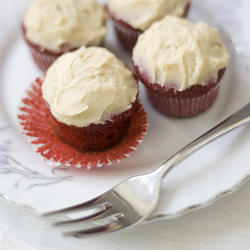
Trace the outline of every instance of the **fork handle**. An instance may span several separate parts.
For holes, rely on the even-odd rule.
[[[156,171],[159,175],[159,179],[162,180],[167,173],[171,170],[179,163],[187,157],[209,143],[210,142],[231,131],[236,128],[250,121],[250,103],[248,103],[248,104],[230,116],[214,127],[193,141],[187,145],[179,151],[169,159],[160,166]]]

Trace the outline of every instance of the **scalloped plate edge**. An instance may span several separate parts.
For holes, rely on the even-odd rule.
[[[206,201],[189,206],[177,211],[172,213],[156,215],[151,217],[150,216],[144,221],[140,223],[146,223],[157,220],[164,219],[170,219],[178,217],[183,215],[187,213],[188,212],[198,209],[204,208],[209,206],[219,199],[236,191],[244,184],[249,180],[250,180],[250,175],[245,175],[242,179],[233,186],[230,188],[220,192],[213,196],[209,199]],[[8,196],[6,194],[0,193],[0,197],[7,201],[9,203],[32,212],[35,214],[40,216],[41,214],[37,209],[29,205],[18,203],[16,202]]]

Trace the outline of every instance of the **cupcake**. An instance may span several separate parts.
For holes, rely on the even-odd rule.
[[[144,31],[152,24],[156,21],[160,20],[166,15],[172,15],[180,17],[185,17],[188,12],[190,4],[190,0],[145,0],[107,0],[106,9],[107,7],[108,12],[114,23],[117,35],[120,41],[124,48],[131,52],[133,48],[136,43],[138,36]]]
[[[160,112],[168,116],[183,118],[196,116],[209,108],[213,103],[217,95],[220,81],[224,73],[228,62],[229,56],[225,47],[221,42],[217,30],[210,27],[207,24],[201,23],[196,24],[178,17],[171,16],[167,16],[163,19],[155,23],[148,29],[144,33],[139,36],[138,41],[133,51],[133,62],[136,75],[142,82],[146,88],[148,98],[154,107]]]
[[[98,3],[93,0],[36,0],[30,4],[30,5],[24,16],[22,24],[22,30],[26,41],[36,64],[42,71],[46,71],[55,59],[62,54],[76,49],[82,46],[100,45],[106,33],[106,22],[107,16],[103,7]]]
[[[125,135],[135,111],[138,100],[138,86],[137,81],[131,71],[109,51],[103,48],[95,47],[83,47],[73,52],[67,53],[57,59],[47,71],[42,87],[43,98],[47,103],[54,120],[54,124],[60,136],[64,141],[77,148],[88,150],[102,150],[115,144]]]

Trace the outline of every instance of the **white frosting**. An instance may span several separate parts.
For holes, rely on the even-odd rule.
[[[138,66],[140,73],[146,73],[152,83],[157,83],[162,86],[173,87],[180,91],[182,91],[191,86],[197,84],[206,85],[210,79],[216,80],[217,76],[218,70],[226,67],[228,62],[229,56],[225,47],[221,42],[217,30],[210,27],[203,23],[199,23],[195,24],[184,19],[171,16],[168,16],[160,21],[155,23],[140,36],[133,51],[133,59],[134,65]]]
[[[28,40],[47,49],[57,53],[62,52],[63,47],[66,47],[68,50],[77,48],[83,45],[87,46],[90,45],[99,45],[106,33],[106,22],[107,16],[102,6],[93,0],[36,0],[31,3],[24,17],[23,23],[26,30],[26,36]]]
[[[187,4],[191,0],[107,0],[108,10],[113,13],[117,18],[130,24],[133,28],[138,29],[144,30],[150,26],[154,22],[161,19],[166,15],[169,14],[177,16],[182,16],[185,12]]]
[[[53,115],[57,120],[68,125],[73,125],[79,127],[84,127],[88,126],[92,123],[97,124],[103,123],[113,116],[121,113],[131,108],[132,104],[136,99],[138,92],[138,84],[131,71],[109,51],[103,48],[95,47],[88,48],[82,47],[74,52],[64,54],[56,60],[48,70],[42,87],[43,97],[49,104]]]

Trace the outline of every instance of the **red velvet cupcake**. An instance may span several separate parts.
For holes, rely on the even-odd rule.
[[[158,20],[162,19],[166,15],[173,15],[182,17],[186,16],[189,10],[190,4],[190,0],[168,0],[160,1],[152,3],[151,1],[145,2],[146,1],[134,0],[127,1],[117,0],[107,0],[106,8],[108,12],[114,23],[116,32],[120,42],[125,49],[131,52],[135,45],[139,35],[153,23]]]
[[[171,117],[186,118],[195,116],[205,111],[212,105],[216,98],[219,87],[219,83],[225,71],[228,61],[229,56],[219,37],[217,30],[210,27],[203,23],[199,23],[195,24],[183,19],[171,16],[168,16],[160,21],[155,23],[146,31],[140,35],[137,43],[133,51],[133,62],[136,75],[142,82],[146,88],[148,98],[154,108],[163,114]]]
[[[55,61],[46,73],[44,81],[38,79],[23,99],[23,105],[20,109],[21,113],[18,117],[25,133],[37,152],[41,154],[52,165],[64,164],[78,167],[83,166],[87,168],[118,162],[122,159],[128,157],[131,152],[135,151],[146,132],[147,126],[147,116],[138,98],[138,83],[132,72],[108,50],[100,47],[82,47],[77,50],[63,55]]]
[[[44,82],[42,86],[43,96],[49,106],[54,119],[55,125],[62,139],[75,147],[87,150],[101,150],[114,144],[124,136],[128,128],[130,120],[133,115],[137,100],[138,92],[138,85],[136,80],[131,71],[111,53],[105,49],[96,47],[82,47],[74,52],[63,54],[48,70]]]
[[[46,71],[56,58],[57,58],[64,53],[74,50],[82,46],[100,45],[106,33],[106,21],[107,17],[102,6],[93,0],[36,0],[31,3],[23,18],[22,27],[23,34],[35,62],[42,71]]]
[[[93,167],[100,167],[103,165],[109,165],[115,162],[119,162],[123,159],[128,157],[132,152],[136,150],[138,145],[142,142],[144,136],[146,135],[148,122],[147,121],[147,116],[142,106],[138,100],[135,103],[133,107],[133,115],[130,119],[128,128],[125,134],[117,143],[102,150],[86,150],[78,148],[66,142],[62,139],[55,123],[55,119],[43,98],[41,88],[43,82],[39,77],[25,93],[22,100],[22,104],[19,108],[20,111],[18,115],[19,121],[22,127],[23,133],[27,136],[27,140],[31,143],[32,147],[49,165],[56,166],[63,164],[67,166],[73,166],[78,168],[83,167],[89,169]]]

